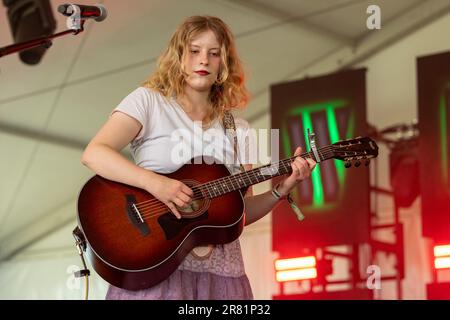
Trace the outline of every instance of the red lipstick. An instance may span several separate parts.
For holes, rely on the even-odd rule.
[[[194,72],[202,76],[205,76],[210,74],[208,71],[204,70],[199,70]]]

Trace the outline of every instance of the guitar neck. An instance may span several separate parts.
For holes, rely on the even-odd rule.
[[[284,159],[275,163],[270,164],[237,174],[228,176],[205,183],[196,187],[202,191],[208,198],[213,198],[218,197],[233,191],[239,190],[281,175],[287,174],[292,172],[291,164],[295,158],[299,156],[305,159],[309,158],[316,159],[312,151],[299,155]],[[327,160],[333,158],[332,146],[324,146],[317,150],[320,161]]]

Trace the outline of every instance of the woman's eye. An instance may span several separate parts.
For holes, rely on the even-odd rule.
[[[190,52],[194,54],[199,52],[197,51],[199,50],[191,50]]]
[[[219,53],[217,52],[213,52],[210,54],[216,57],[220,56],[219,55]]]

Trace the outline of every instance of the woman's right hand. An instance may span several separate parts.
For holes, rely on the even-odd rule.
[[[148,185],[145,189],[160,201],[164,203],[179,220],[182,217],[176,207],[182,208],[190,204],[193,196],[193,190],[186,186],[183,182],[173,179],[157,174]]]

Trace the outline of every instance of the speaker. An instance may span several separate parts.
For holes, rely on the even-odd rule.
[[[4,6],[8,8],[7,13],[11,31],[14,39],[14,43],[19,43],[47,36],[53,34],[56,28],[56,21],[55,21],[49,0],[3,0]],[[38,64],[41,60],[47,48],[43,46],[39,46],[19,53],[21,61],[27,64],[32,65]]]

